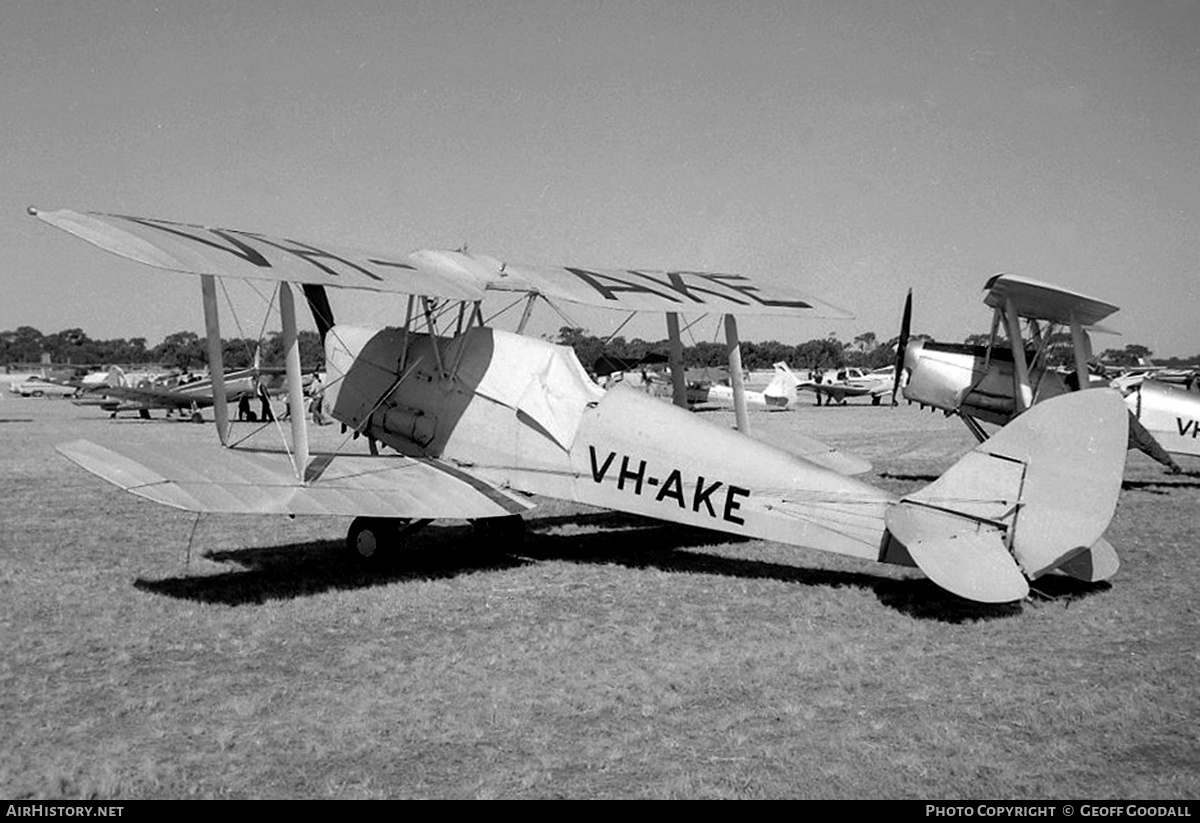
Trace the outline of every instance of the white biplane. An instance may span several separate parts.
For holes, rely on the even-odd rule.
[[[200,275],[212,374],[222,375],[217,277],[270,281],[278,286],[287,368],[290,433],[283,452],[228,447],[205,452],[170,445],[66,443],[58,450],[89,471],[148,500],[195,512],[353,515],[348,548],[369,556],[433,517],[468,519],[497,543],[517,540],[530,494],[545,495],[728,533],[835,552],[871,561],[918,566],[936,583],[963,597],[982,602],[1012,602],[1028,596],[1029,581],[1055,569],[1086,580],[1105,579],[1115,571],[1115,554],[1102,536],[1114,512],[1124,466],[1127,413],[1114,392],[1071,394],[1030,412],[966,455],[930,486],[900,499],[841,472],[858,464],[814,440],[791,444],[786,452],[748,437],[744,399],[738,403],[736,432],[686,412],[678,313],[724,314],[734,393],[744,394],[734,314],[837,315],[832,307],[730,274],[517,266],[466,252],[365,253],[242,232],[125,216],[29,209],[38,218],[118,255],[161,269]],[[621,386],[605,392],[590,380],[570,349],[483,325],[480,302],[488,291],[515,292],[537,298],[667,313],[676,406]],[[346,427],[369,438],[373,454],[311,453],[303,409],[293,285],[305,295],[326,346],[325,409]],[[334,322],[328,286],[407,295],[407,309],[395,327],[369,328]],[[226,404],[214,404],[218,438],[229,443]],[[437,327],[444,308],[456,322]]]
[[[1099,324],[1119,309],[1110,303],[1032,279],[1000,273],[986,281],[984,303],[993,309],[993,321],[988,345],[948,344],[925,340],[909,341],[911,314],[911,292],[906,303],[900,344],[903,375],[897,373],[897,386],[903,383],[903,396],[910,401],[960,415],[981,443],[989,436],[983,424],[1003,426],[1035,404],[1083,388],[1111,387],[1121,389],[1131,414],[1129,442],[1177,473],[1178,469],[1167,453],[1200,456],[1200,439],[1196,438],[1200,419],[1200,395],[1149,379],[1126,385],[1090,373],[1089,364],[1093,359],[1090,331],[1111,332]],[[1070,339],[1074,371],[1064,374],[1048,365],[1048,356],[1055,341]],[[1007,341],[1000,340],[1002,327]]]

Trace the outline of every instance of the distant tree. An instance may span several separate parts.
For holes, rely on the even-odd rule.
[[[711,341],[705,341],[684,349],[684,365],[691,368],[720,367],[728,362],[724,344]]]
[[[859,352],[866,353],[871,351],[876,348],[877,344],[876,333],[868,331],[862,333],[855,337],[853,341]]]
[[[39,330],[30,326],[22,326],[13,331],[4,333],[6,342],[5,362],[38,362],[44,349],[44,336]]]
[[[301,369],[305,371],[319,370],[324,368],[324,353],[319,336],[316,332],[305,330],[298,332],[297,337],[300,351]],[[279,367],[285,365],[285,354],[283,348],[282,334],[278,332],[271,332],[263,343],[260,361],[260,365],[265,366]]]
[[[1148,348],[1139,344],[1127,344],[1122,350],[1106,349],[1100,353],[1099,358],[1105,364],[1117,366],[1129,366],[1138,365],[1143,358],[1148,361],[1152,351]]]
[[[204,349],[204,344],[195,332],[187,331],[180,331],[166,336],[161,344],[154,349],[153,354],[154,359],[169,367],[187,371],[200,368],[206,364],[207,358]]]
[[[823,339],[813,339],[797,346],[793,364],[803,369],[820,369],[839,368],[846,364],[844,345],[834,337],[828,337]]]

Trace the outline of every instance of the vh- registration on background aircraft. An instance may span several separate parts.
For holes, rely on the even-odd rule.
[[[154,268],[200,276],[219,446],[201,454],[193,447],[75,441],[58,447],[65,456],[103,478],[149,500],[195,512],[353,515],[346,544],[361,555],[371,555],[432,518],[465,518],[500,544],[520,537],[529,494],[540,494],[753,538],[835,552],[870,561],[919,566],[934,582],[964,598],[1007,603],[1027,597],[1030,581],[1055,569],[1085,580],[1102,580],[1116,571],[1115,554],[1102,536],[1116,507],[1128,436],[1126,407],[1112,391],[1069,394],[1031,410],[964,457],[935,483],[900,499],[845,474],[861,466],[818,442],[798,438],[786,452],[749,438],[735,315],[845,316],[834,307],[733,274],[520,266],[465,252],[369,253],[244,232],[127,216],[30,209],[31,214],[96,246]],[[536,299],[667,313],[676,406],[619,385],[606,392],[591,381],[570,349],[484,325],[480,304],[486,292],[510,292]],[[278,451],[231,446],[224,393],[216,278],[240,278],[277,285],[286,355],[290,434]],[[724,315],[738,432],[687,413],[678,322],[681,312]],[[327,377],[325,411],[372,444],[372,455],[309,450],[296,330],[294,288],[304,295],[325,344]],[[407,309],[391,328],[358,327],[333,316],[328,287],[407,295]]]

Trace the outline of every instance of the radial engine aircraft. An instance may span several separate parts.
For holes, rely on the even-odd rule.
[[[1114,512],[1124,464],[1127,413],[1116,393],[1083,391],[1039,406],[963,457],[935,483],[899,498],[842,473],[840,453],[809,440],[787,452],[749,438],[743,401],[737,411],[738,431],[715,425],[678,407],[621,386],[605,391],[589,379],[570,348],[486,326],[479,306],[487,292],[516,292],[532,306],[536,299],[666,312],[673,366],[680,367],[679,312],[724,314],[733,387],[743,394],[735,313],[805,317],[840,313],[828,305],[733,274],[520,266],[460,250],[373,254],[244,232],[133,217],[30,209],[31,214],[104,249],[159,269],[199,275],[212,374],[222,375],[216,278],[243,278],[277,285],[287,370],[290,435],[275,453],[231,445],[224,403],[214,405],[219,447],[204,451],[180,444],[70,442],[57,447],[66,457],[112,483],[149,500],[195,512],[345,515],[355,517],[346,539],[350,551],[370,556],[432,518],[468,519],[498,547],[509,548],[523,533],[530,493],[565,499],[742,536],[825,550],[877,562],[919,566],[935,583],[963,597],[984,602],[1012,602],[1028,596],[1030,581],[1055,569],[1086,580],[1105,579],[1116,571],[1116,554],[1102,536]],[[325,410],[352,433],[366,436],[372,454],[311,450],[303,407],[293,283],[306,298],[326,347]],[[407,295],[407,308],[394,327],[370,328],[335,322],[328,287]],[[676,405],[686,403],[682,368],[676,368]]]
[[[1003,426],[1036,403],[1082,388],[1110,387],[1121,389],[1132,415],[1130,442],[1176,472],[1178,468],[1166,453],[1200,456],[1200,394],[1149,379],[1126,385],[1090,373],[1089,362],[1093,360],[1090,331],[1113,333],[1099,324],[1119,309],[1115,305],[1053,285],[1014,275],[998,274],[986,282],[984,303],[993,309],[991,333],[987,346],[939,343],[926,340],[909,341],[912,305],[910,292],[904,312],[898,361],[903,363],[903,373],[898,371],[893,391],[903,385],[903,398],[951,413],[957,413],[981,442],[989,435],[982,423]],[[1048,366],[1047,360],[1054,341],[1070,337],[1074,370],[1066,375]],[[1008,344],[999,339],[1002,327]]]

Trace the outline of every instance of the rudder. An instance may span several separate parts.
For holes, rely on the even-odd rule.
[[[993,602],[1020,599],[1028,592],[1023,579],[1032,580],[1068,560],[1081,547],[1099,542],[1113,515],[1121,484],[1126,453],[1128,414],[1118,394],[1104,389],[1069,394],[1038,404],[970,452],[931,485],[903,499],[886,514],[890,536],[904,545],[913,561],[936,583],[961,596]],[[982,576],[1008,581],[980,590],[980,565],[994,570]]]

